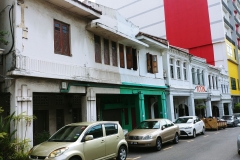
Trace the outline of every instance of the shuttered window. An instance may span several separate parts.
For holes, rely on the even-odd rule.
[[[117,53],[117,49],[116,42],[112,42],[112,65],[114,66],[118,66],[118,62]]]
[[[99,63],[103,62],[101,60],[101,40],[99,36],[95,35],[94,35],[95,49],[95,62]]]
[[[54,21],[54,52],[57,54],[67,55],[70,56],[70,37],[69,39],[70,33],[69,35],[70,30],[69,30],[70,28],[68,24],[55,20]]]
[[[109,48],[109,41],[106,39],[104,39],[104,64],[109,65],[110,65],[110,61]]]
[[[158,66],[157,55],[152,55],[149,53],[147,53],[147,72],[150,73],[158,73]]]
[[[133,68],[133,63],[132,52],[132,48],[130,47],[126,47],[127,63],[127,69],[129,69]]]
[[[120,60],[120,66],[121,68],[125,68],[124,57],[124,48],[122,44],[119,44],[119,48]]]
[[[136,49],[132,49],[132,54],[133,58],[132,56],[133,64],[133,70],[137,70],[138,67],[137,62],[137,50]]]

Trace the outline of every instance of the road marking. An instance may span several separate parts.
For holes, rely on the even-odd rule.
[[[164,149],[162,150],[167,150],[172,148],[172,146]]]
[[[190,141],[186,141],[189,142],[193,142],[195,140],[188,140]]]
[[[125,160],[135,160],[140,158],[142,157],[138,157],[134,158],[128,158]]]
[[[205,138],[209,136],[210,135],[206,135],[206,136],[203,137]]]

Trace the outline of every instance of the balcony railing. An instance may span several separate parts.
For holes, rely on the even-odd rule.
[[[234,18],[237,24],[240,24],[240,22],[235,16]]]
[[[238,7],[237,7],[235,3],[233,3],[233,5],[235,9],[238,13],[240,16],[240,11]]]
[[[240,35],[237,31],[236,34],[238,37],[239,39],[240,37]]]
[[[226,39],[234,45],[235,45],[235,43],[226,33]]]
[[[232,14],[232,13],[227,4],[222,0],[222,3],[223,5],[230,14],[231,16]]]
[[[233,27],[225,17],[224,16],[224,21],[233,31]]]

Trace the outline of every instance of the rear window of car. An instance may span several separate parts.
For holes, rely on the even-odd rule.
[[[118,125],[117,124],[113,124],[109,123],[110,124],[104,124],[106,133],[106,136],[113,135],[113,134],[117,134],[118,132]]]

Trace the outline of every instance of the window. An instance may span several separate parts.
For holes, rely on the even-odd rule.
[[[95,62],[100,63],[101,63],[101,40],[99,36],[95,35],[94,35],[95,49]]]
[[[227,45],[227,54],[231,57],[233,57],[232,47],[228,44]]]
[[[187,75],[186,62],[183,63],[183,68],[184,80],[187,80]]]
[[[70,28],[68,24],[55,20],[54,21],[54,52],[57,54],[66,55],[70,56],[70,40],[69,36],[70,36],[69,32],[69,28]]]
[[[239,83],[239,79],[237,79],[238,89],[239,90],[240,90]]]
[[[119,133],[118,132],[118,126],[116,124],[112,124],[110,123],[108,124],[104,124],[106,132],[106,136],[107,136],[111,135]]]
[[[231,88],[232,90],[236,90],[236,82],[235,78],[230,77],[231,81]]]
[[[217,77],[215,78],[216,82],[216,89],[218,89],[218,78]]]
[[[103,137],[103,134],[102,125],[97,125],[92,127],[86,132],[85,136],[86,135],[93,135],[94,140],[95,139],[98,138]]]
[[[209,75],[208,75],[209,87],[210,90],[211,88],[211,78],[210,80],[211,76]]]
[[[109,41],[106,39],[104,39],[104,64],[109,65],[110,65],[110,61],[109,48]]]
[[[147,72],[150,73],[158,73],[158,66],[157,59],[157,55],[152,55],[148,53],[147,54]]]
[[[215,85],[214,76],[212,76],[212,79],[213,89],[215,89]]]
[[[121,68],[125,68],[124,55],[124,48],[122,44],[119,44],[119,48],[120,60],[120,66]]]
[[[197,71],[197,84],[200,85],[201,84],[200,79],[200,72],[198,68]]]
[[[202,85],[204,85],[205,84],[204,79],[204,71],[202,69]]]
[[[174,73],[173,60],[174,59],[170,58],[170,74],[171,78],[174,78]]]
[[[116,42],[112,42],[112,65],[114,66],[118,66],[118,62],[117,53],[117,47]]]
[[[222,94],[224,92],[223,89],[223,84],[221,84]]]
[[[178,60],[176,61],[177,71],[177,78],[180,79],[181,79],[180,66],[180,61]]]
[[[191,71],[192,71],[192,83],[195,84],[195,69],[193,67]]]
[[[136,49],[132,49],[132,47],[130,47],[126,46],[126,51],[127,65],[127,69],[129,69],[133,68],[133,70],[137,70],[137,56]]]

